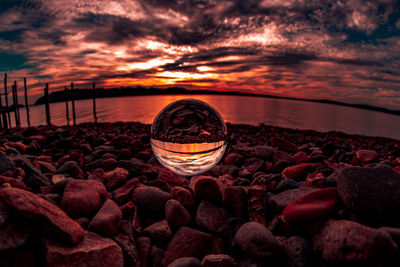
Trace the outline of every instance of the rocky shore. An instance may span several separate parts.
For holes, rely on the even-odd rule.
[[[0,131],[0,266],[168,266],[172,267],[201,266],[207,267],[254,266],[400,266],[400,141],[391,139],[350,135],[334,132],[325,133],[285,129],[268,126],[228,125],[229,143],[224,157],[219,164],[205,174],[192,177],[179,176],[161,166],[153,156],[149,142],[150,126],[137,123],[106,123],[102,124],[82,124],[76,127],[35,127]]]

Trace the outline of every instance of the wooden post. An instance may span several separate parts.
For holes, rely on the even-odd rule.
[[[48,90],[49,92],[48,83],[46,83],[46,86],[44,91],[45,97],[45,105],[46,119],[47,125],[51,125],[50,111],[49,104],[49,95]]]
[[[2,127],[7,128],[6,113],[6,112],[7,111],[3,110],[2,99],[2,94],[0,90],[0,109],[2,120],[0,120],[0,127]]]
[[[17,81],[14,81],[14,86],[15,94],[14,92],[15,100],[15,107],[14,105],[15,109],[15,112],[17,120],[16,121],[16,127],[19,128],[21,127],[20,121],[19,104],[18,100],[18,96]]]
[[[68,90],[66,85],[65,87],[65,96],[66,110],[66,114],[67,126],[70,126],[69,109],[68,102]]]
[[[7,74],[5,74],[4,83],[4,87],[5,101],[6,107],[8,118],[8,124],[11,129],[11,119],[9,107],[8,100],[7,82]]]
[[[93,112],[94,120],[95,124],[97,124],[97,120],[96,105],[96,95],[95,82],[93,82]]]
[[[25,103],[27,118],[27,124],[29,128],[30,126],[30,120],[29,107],[27,93],[27,87],[26,78],[24,78],[24,91],[25,99]]]
[[[76,119],[75,106],[74,91],[74,85],[75,84],[71,83],[71,91],[72,109],[73,121],[73,125],[76,126]]]

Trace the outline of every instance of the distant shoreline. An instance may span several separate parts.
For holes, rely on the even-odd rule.
[[[75,100],[93,99],[93,92],[96,98],[120,97],[129,96],[140,96],[163,95],[221,95],[244,96],[261,97],[279,99],[293,100],[311,102],[330,104],[350,107],[386,113],[394,115],[400,115],[400,110],[393,110],[381,107],[373,106],[362,104],[351,104],[337,101],[321,99],[306,99],[300,98],[269,95],[252,93],[227,91],[229,92],[197,90],[189,90],[179,87],[173,87],[165,89],[137,87],[126,87],[124,88],[102,89],[74,89],[74,96]],[[69,89],[66,95],[64,90],[60,91],[49,93],[49,103],[65,102],[66,100],[71,101],[72,99],[71,92]],[[34,105],[40,105],[45,103],[45,99],[43,95],[36,101]]]

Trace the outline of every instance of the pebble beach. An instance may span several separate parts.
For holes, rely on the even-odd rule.
[[[214,168],[200,175],[187,177],[178,175],[160,165],[152,152],[150,144],[150,125],[135,123],[87,123],[72,127],[43,126],[0,130],[0,266],[83,266],[196,267],[327,266],[400,266],[400,141],[387,138],[350,135],[338,132],[321,132],[280,128],[261,124],[257,126],[227,124],[229,139],[224,157]]]

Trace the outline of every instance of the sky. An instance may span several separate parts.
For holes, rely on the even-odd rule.
[[[353,0],[344,1],[242,0],[222,1],[212,0],[131,0],[108,1],[88,0],[0,0],[0,75],[8,74],[9,84],[16,79],[21,86],[23,77],[27,77],[29,94],[33,100],[42,95],[45,83],[50,83],[50,91],[60,90],[73,81],[80,88],[87,88],[94,80],[98,87],[143,86],[167,87],[178,86],[193,89],[251,92],[264,94],[315,99],[327,99],[351,103],[369,104],[394,109],[400,109],[400,1],[381,0],[377,1]],[[23,87],[19,86],[19,92],[23,93]]]

